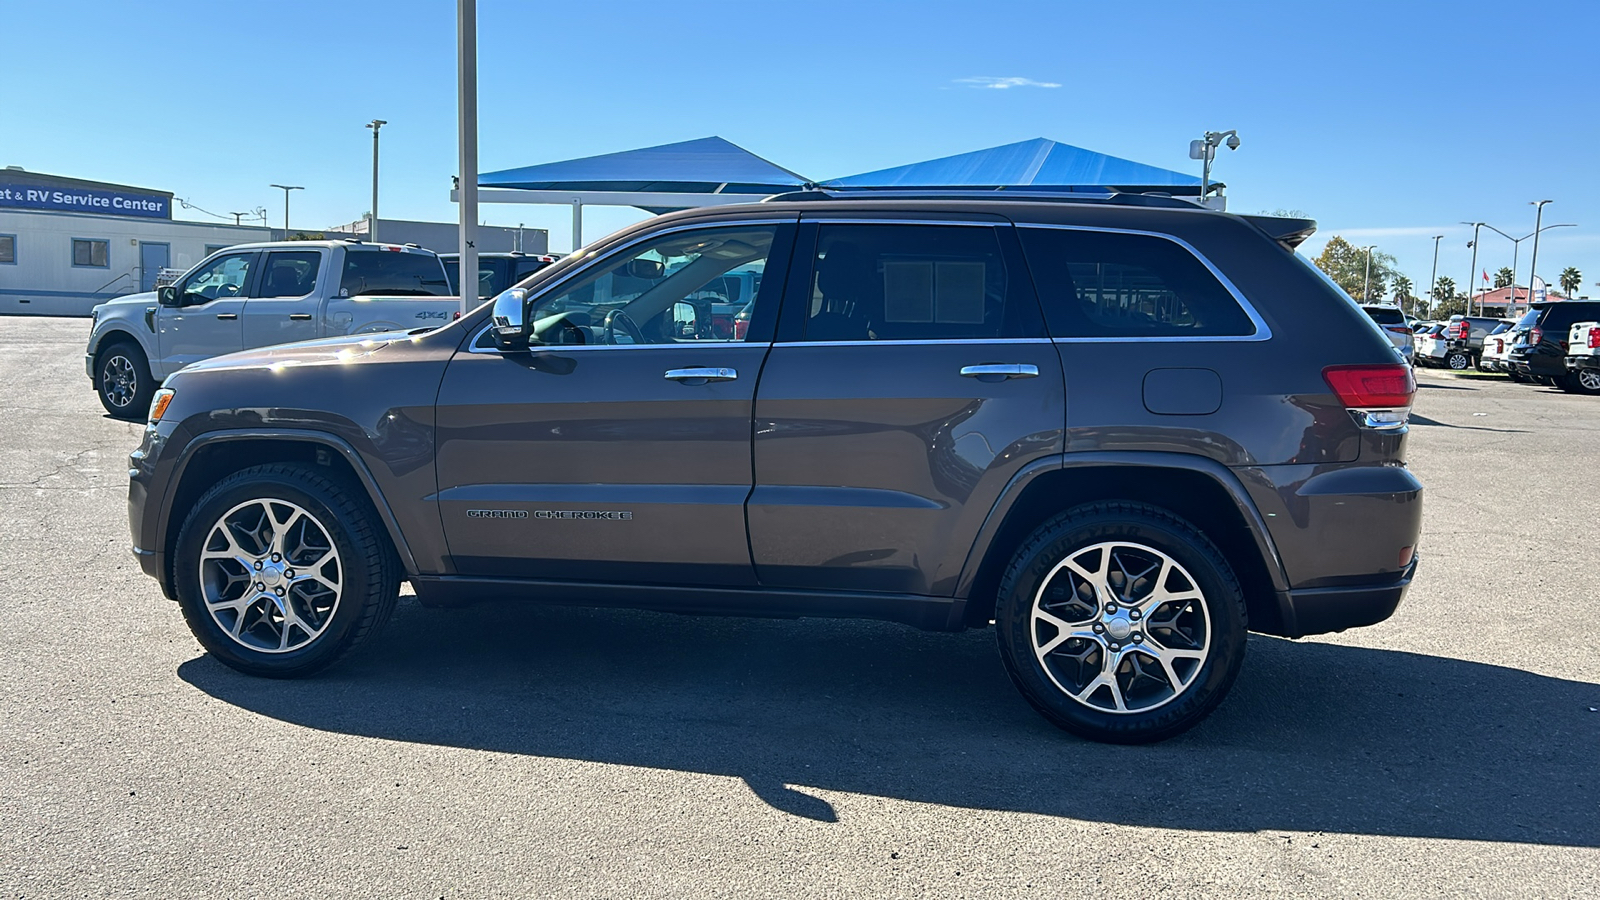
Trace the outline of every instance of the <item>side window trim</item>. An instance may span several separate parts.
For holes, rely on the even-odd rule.
[[[1257,342],[1270,340],[1273,336],[1270,328],[1255,308],[1233,282],[1199,250],[1183,239],[1167,233],[1109,227],[1027,222],[1019,221],[1014,224],[1017,229],[1030,228],[1130,235],[1157,238],[1175,243],[1194,257],[1224,288],[1240,307],[1252,324],[1254,332],[1248,335],[1083,336],[1050,338],[1056,343],[1161,342]]]

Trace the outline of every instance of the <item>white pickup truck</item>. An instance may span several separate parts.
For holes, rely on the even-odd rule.
[[[418,330],[444,325],[461,314],[460,299],[451,295],[445,268],[436,254],[416,247],[346,241],[294,241],[237,245],[212,254],[170,285],[151,292],[125,296],[93,308],[94,321],[85,356],[86,371],[107,411],[114,417],[139,420],[146,416],[153,393],[161,381],[190,363],[245,349],[339,335]]]
[[[1573,324],[1569,331],[1565,364],[1571,375],[1567,382],[1574,392],[1593,395],[1600,394],[1600,321],[1586,321]]]

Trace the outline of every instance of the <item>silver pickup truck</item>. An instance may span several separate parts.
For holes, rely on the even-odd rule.
[[[1584,321],[1571,325],[1566,343],[1567,353],[1565,364],[1570,374],[1567,387],[1573,392],[1592,395],[1600,394],[1600,321]]]
[[[240,350],[339,335],[418,330],[446,324],[461,314],[460,298],[452,296],[445,270],[437,254],[416,247],[343,241],[296,241],[237,245],[211,255],[171,284],[154,292],[128,295],[96,307],[85,358],[86,371],[107,411],[116,418],[144,419],[158,383],[188,364]]]

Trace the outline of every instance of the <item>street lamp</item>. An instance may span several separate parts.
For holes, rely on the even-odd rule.
[[[241,217],[250,213],[244,212],[230,212],[229,214],[235,216],[235,225],[237,226],[241,224]]]
[[[1191,141],[1189,154],[1190,158],[1203,160],[1202,190],[1200,200],[1203,205],[1210,192],[1209,187],[1209,172],[1217,147],[1225,143],[1230,150],[1237,150],[1241,142],[1235,129],[1223,132],[1206,131],[1202,139]]]
[[[1476,259],[1478,238],[1480,230],[1486,223],[1478,222],[1462,222],[1461,224],[1474,226],[1474,237],[1468,246],[1473,250],[1472,257],[1471,269],[1467,283],[1469,289],[1468,294],[1467,314],[1471,314],[1471,295],[1472,289],[1478,277]],[[1481,292],[1480,295],[1480,307],[1479,312],[1481,316]]]
[[[1437,302],[1437,268],[1439,247],[1439,243],[1445,235],[1437,235],[1432,238],[1435,242],[1435,248],[1429,292],[1430,301],[1429,306],[1431,311],[1432,305]]]
[[[1537,201],[1530,201],[1530,205],[1536,205],[1536,225],[1533,235],[1533,244],[1530,266],[1529,303],[1532,304],[1534,297],[1534,283],[1537,277],[1536,272],[1538,242],[1538,235],[1543,230],[1541,226],[1543,206],[1554,201],[1548,199]]]
[[[1507,314],[1509,315],[1515,305],[1515,275],[1521,242],[1533,237],[1540,231],[1563,227],[1576,227],[1575,223],[1562,223],[1549,226],[1542,226],[1538,231],[1529,233],[1520,238],[1514,238],[1494,226],[1485,224],[1485,226],[1511,241],[1514,246],[1514,253],[1512,270],[1513,274],[1510,296],[1507,305]],[[1532,285],[1530,279],[1530,289],[1529,300],[1532,301]]]
[[[373,137],[372,188],[372,197],[371,210],[369,215],[368,241],[377,242],[378,198],[379,148],[379,133],[383,125],[388,124],[385,120],[375,119],[364,126],[372,129]]]
[[[304,186],[289,186],[277,184],[273,184],[269,187],[281,189],[285,192],[285,239],[288,239],[289,226],[290,192],[294,190],[302,190]]]
[[[1372,251],[1376,245],[1369,245],[1363,248],[1366,253],[1366,261],[1365,272],[1361,302],[1365,304],[1368,300]]]

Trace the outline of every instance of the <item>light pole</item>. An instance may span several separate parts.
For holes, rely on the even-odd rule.
[[[1562,227],[1576,227],[1576,223],[1562,223],[1549,226],[1543,226],[1536,231],[1519,238],[1514,238],[1491,225],[1485,224],[1485,226],[1511,241],[1514,245],[1513,274],[1510,297],[1507,304],[1507,314],[1509,315],[1515,305],[1515,276],[1521,242],[1533,237],[1541,231]],[[1532,287],[1530,279],[1530,289],[1529,300],[1533,299],[1531,293]]]
[[[1537,277],[1536,272],[1538,242],[1538,235],[1543,230],[1541,226],[1543,206],[1554,201],[1547,199],[1538,201],[1530,201],[1530,205],[1536,205],[1536,225],[1533,235],[1533,246],[1531,255],[1530,272],[1529,298],[1530,306],[1534,299],[1534,283]]]
[[[289,199],[291,191],[304,189],[303,186],[289,186],[277,184],[271,184],[270,187],[281,189],[285,192],[285,240],[289,235],[289,217],[290,201]]]
[[[379,133],[383,125],[388,124],[386,120],[374,119],[365,126],[372,129],[373,137],[372,188],[372,200],[369,220],[368,241],[377,242],[378,198],[379,147]]]
[[[1210,192],[1209,185],[1209,172],[1217,147],[1225,143],[1230,150],[1237,150],[1241,142],[1235,129],[1223,132],[1206,131],[1202,139],[1191,141],[1189,158],[1203,160],[1202,190],[1199,201],[1204,204]]]
[[[1470,315],[1472,307],[1471,299],[1472,289],[1478,276],[1476,261],[1477,247],[1479,232],[1484,223],[1480,222],[1462,222],[1461,224],[1474,226],[1474,238],[1468,245],[1473,251],[1472,256],[1471,271],[1467,282],[1468,288],[1468,302],[1466,312]],[[1480,296],[1480,316],[1481,314],[1481,294]]]
[[[458,126],[459,172],[458,178],[459,226],[459,277],[462,314],[477,304],[478,256],[476,245],[477,201],[477,106],[476,11],[475,0],[458,0]]]
[[[232,212],[228,214],[235,216],[235,225],[237,226],[241,224],[241,217],[249,213],[241,212]]]
[[[1368,303],[1368,298],[1370,282],[1370,275],[1372,252],[1376,245],[1369,245],[1363,248],[1366,254],[1366,262],[1363,289],[1360,303]]]
[[[1432,238],[1435,242],[1435,250],[1433,258],[1433,264],[1428,295],[1430,298],[1430,311],[1433,304],[1437,302],[1437,297],[1436,293],[1437,285],[1437,268],[1439,247],[1439,243],[1445,235],[1437,235]]]

